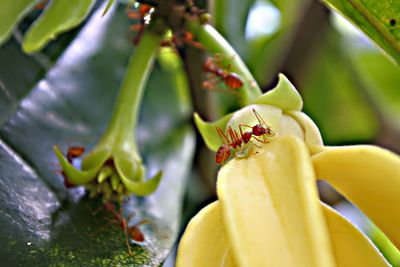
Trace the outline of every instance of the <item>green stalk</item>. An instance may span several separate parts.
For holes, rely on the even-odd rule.
[[[137,148],[136,133],[136,129],[140,106],[145,86],[155,59],[162,36],[156,35],[149,31],[145,31],[138,45],[129,60],[128,64],[115,105],[111,120],[105,132],[99,142],[89,154],[82,159],[81,170],[77,169],[71,164],[70,160],[64,157],[60,150],[56,146],[54,149],[63,171],[65,182],[75,185],[80,185],[84,184],[90,192],[90,196],[94,197],[101,194],[104,202],[113,201],[120,202],[124,195],[131,193],[141,196],[149,195],[157,189],[162,176],[161,171],[149,179],[145,180],[146,175],[144,166],[139,152]],[[112,160],[113,168],[107,164],[108,160]]]
[[[139,109],[141,102],[146,82],[147,82],[162,36],[156,35],[150,32],[145,32],[142,37],[132,56],[130,58],[121,87],[109,125],[100,141],[100,144],[108,143],[112,143],[114,147],[122,148],[132,151],[137,151],[136,136],[136,127],[139,113]]]
[[[231,69],[230,70],[238,74],[243,79],[244,83],[243,87],[238,91],[241,97],[240,102],[240,106],[246,106],[250,104],[257,98],[262,94],[261,90],[256,82],[254,78],[240,57],[232,47],[211,25],[207,24],[200,24],[199,22],[191,21],[187,24],[188,28],[204,46],[208,52],[218,54],[223,56],[222,60],[225,65],[230,65]]]

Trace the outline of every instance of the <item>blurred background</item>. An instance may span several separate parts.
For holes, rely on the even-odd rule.
[[[106,126],[129,55],[135,49],[132,41],[136,34],[130,27],[138,22],[127,17],[126,2],[120,0],[105,17],[100,16],[107,2],[98,1],[87,19],[81,26],[61,35],[41,52],[28,56],[20,48],[23,34],[42,10],[35,10],[20,23],[7,43],[0,47],[0,175],[2,180],[0,209],[6,216],[0,220],[4,237],[0,254],[11,266],[22,255],[10,256],[13,247],[23,248],[23,253],[31,254],[32,249],[25,245],[35,239],[39,250],[44,247],[54,254],[54,246],[77,253],[73,246],[73,238],[82,238],[81,230],[92,227],[91,223],[79,225],[73,218],[85,215],[85,221],[92,221],[91,217],[76,207],[82,207],[83,191],[68,192],[63,186],[62,177],[55,172],[55,158],[50,147],[56,144],[65,150],[72,144],[82,145],[90,149]],[[317,0],[282,0],[278,1],[254,0],[197,1],[199,6],[208,10],[212,16],[211,22],[242,57],[265,93],[276,85],[278,73],[284,73],[300,92],[304,101],[304,110],[318,125],[326,145],[375,144],[400,154],[400,68],[364,35],[344,19]],[[207,120],[214,120],[239,107],[235,95],[202,89],[201,85],[205,77],[202,67],[206,52],[186,44],[177,55],[162,49],[146,89],[138,129],[140,147],[150,174],[161,168],[165,170],[164,183],[172,183],[178,187],[162,185],[156,195],[148,200],[135,200],[145,215],[154,218],[171,217],[160,224],[173,225],[167,243],[149,253],[165,256],[187,223],[202,207],[216,199],[215,184],[218,167],[214,161],[214,154],[206,148],[192,121],[193,110]],[[319,183],[321,198],[351,220],[370,237],[394,266],[400,266],[400,254],[370,222],[327,184]],[[83,244],[94,249],[110,245],[84,238]],[[165,266],[174,266],[174,251],[166,261]],[[28,194],[19,188],[28,183],[33,191]],[[160,237],[155,235],[146,248],[155,246]],[[73,228],[76,234],[69,239],[61,241]],[[125,251],[123,241],[118,250]]]

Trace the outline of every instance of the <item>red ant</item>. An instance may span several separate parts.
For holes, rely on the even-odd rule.
[[[221,67],[214,63],[215,59],[214,61],[212,58],[207,58],[203,66],[203,70],[207,73],[213,74],[214,75],[220,78],[224,82],[227,87],[234,90],[238,89],[242,87],[244,83],[240,76],[234,72],[230,72],[221,68]],[[214,82],[208,81],[203,82],[203,87],[207,89],[212,89],[214,86]]]
[[[223,143],[218,149],[216,153],[216,162],[219,164],[223,164],[230,157],[231,153],[231,147],[235,152],[235,156],[239,158],[247,158],[250,154],[255,144],[249,141],[253,138],[259,142],[264,144],[269,142],[267,136],[272,137],[274,134],[271,129],[267,126],[265,122],[259,114],[253,108],[253,112],[257,119],[259,123],[254,126],[250,126],[245,124],[239,124],[240,136],[236,130],[233,130],[231,126],[228,127],[228,131],[226,135],[218,126],[216,129],[223,142]],[[242,127],[247,127],[251,129],[251,131],[243,131]],[[256,137],[263,137],[263,140]],[[242,144],[244,145],[242,148]]]
[[[69,163],[72,164],[73,159],[74,159],[81,156],[84,153],[85,149],[84,147],[76,146],[71,146],[73,147],[69,147],[66,157]]]
[[[160,43],[161,47],[169,47],[174,46],[179,48],[183,47],[185,43],[190,45],[197,49],[204,50],[204,48],[203,44],[197,41],[194,41],[195,37],[194,36],[191,32],[183,30],[179,30],[173,34],[172,38],[164,40]]]
[[[34,6],[34,10],[43,10],[47,4],[48,2],[48,0],[44,0],[40,2]]]
[[[137,32],[132,42],[136,46],[139,42],[141,38],[145,28],[149,21],[150,17],[149,17],[151,13],[153,8],[149,5],[145,4],[140,4],[138,8],[138,10],[128,10],[127,13],[128,18],[131,19],[139,20],[140,24],[135,24],[130,26],[130,30],[135,31]]]
[[[84,147],[76,146],[71,146],[73,147],[69,147],[68,152],[67,150],[66,158],[70,164],[73,164],[73,161],[74,159],[79,157],[84,153],[85,149]],[[72,183],[64,172],[65,171],[61,171],[61,173],[64,179],[64,184],[66,188],[71,188],[76,186],[76,185]]]
[[[129,255],[133,256],[134,255],[130,247],[130,245],[128,235],[133,241],[141,243],[140,242],[145,242],[145,238],[144,235],[140,229],[139,226],[143,224],[150,223],[146,220],[143,220],[136,224],[132,226],[128,227],[126,219],[123,217],[122,213],[122,209],[119,209],[119,212],[116,211],[116,207],[113,203],[108,202],[104,204],[104,209],[109,212],[113,215],[115,220],[119,223],[120,227],[124,230],[125,236],[125,241],[128,248],[128,251]]]

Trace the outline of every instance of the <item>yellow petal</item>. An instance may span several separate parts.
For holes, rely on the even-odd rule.
[[[220,205],[217,201],[202,209],[196,216],[191,219],[180,242],[178,250],[176,265],[178,267],[232,267],[236,266],[230,252],[230,245],[226,235]]]
[[[319,202],[315,182],[315,175],[311,163],[308,151],[304,143],[295,137],[286,136],[276,138],[266,145],[256,154],[251,155],[246,159],[234,159],[223,166],[218,175],[217,189],[223,210],[223,214],[228,236],[231,242],[237,264],[243,267],[247,266],[312,267],[331,267],[335,266],[328,232]]]
[[[318,128],[314,122],[304,113],[299,111],[289,111],[288,114],[289,115],[295,119],[301,126],[304,132],[305,137],[304,140],[308,147],[314,147],[323,146],[323,143],[321,135]]]
[[[330,234],[337,267],[385,267],[390,266],[379,252],[374,246],[371,241],[364,236],[357,228],[346,219],[331,208],[323,204],[323,209]]]
[[[327,181],[349,200],[362,210],[388,237],[400,249],[400,157],[386,150],[372,146],[348,146],[344,147],[329,148],[325,151],[314,155],[312,159],[317,177]]]

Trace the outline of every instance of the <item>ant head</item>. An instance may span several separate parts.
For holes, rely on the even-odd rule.
[[[252,131],[253,129],[253,134],[257,136],[260,136],[266,134],[267,132],[266,128],[265,128],[260,124],[256,124],[258,125],[253,126]]]
[[[268,127],[266,129],[266,134],[270,136],[274,136],[276,134],[270,129],[272,128]]]
[[[149,5],[145,4],[141,4],[139,7],[139,13],[143,16],[147,15],[150,11],[153,8]]]

